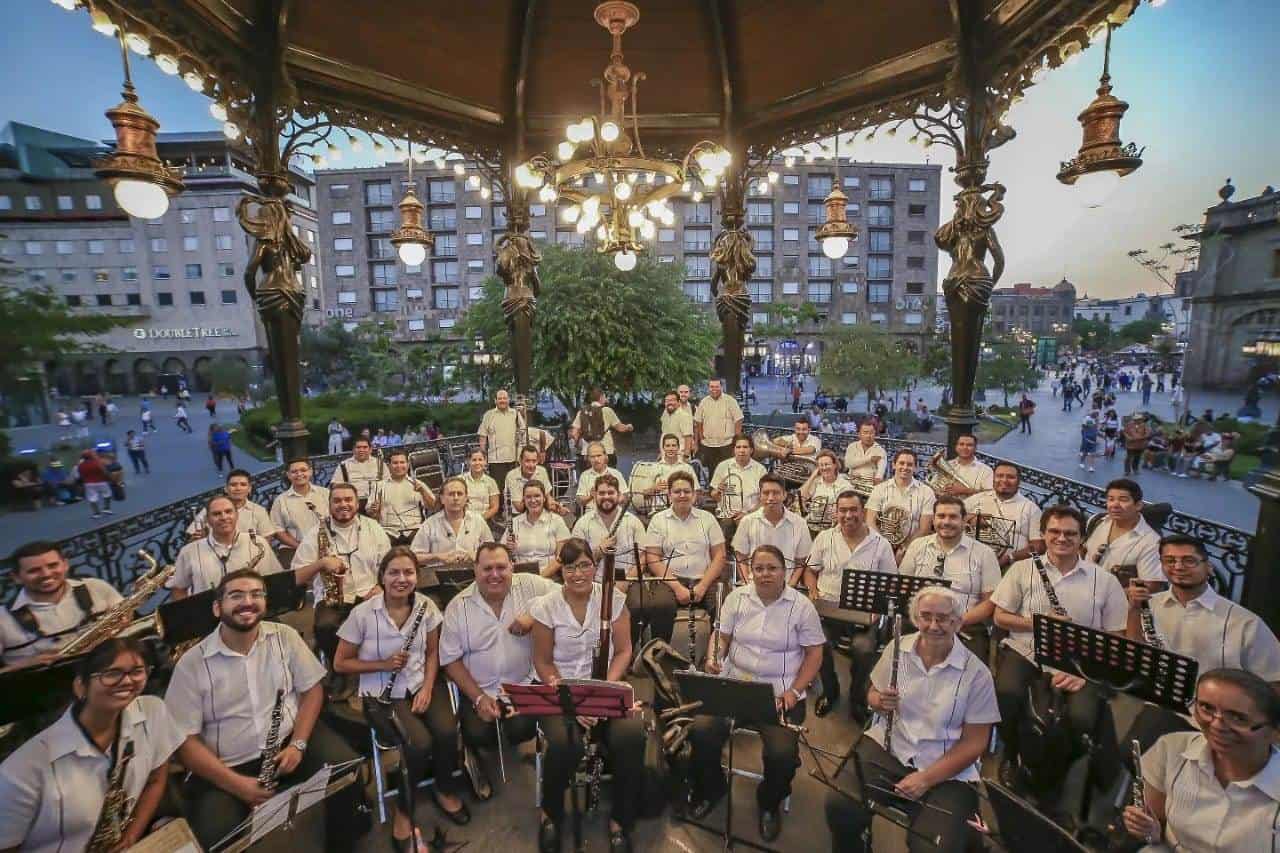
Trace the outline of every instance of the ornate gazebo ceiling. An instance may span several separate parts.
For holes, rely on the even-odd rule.
[[[185,59],[217,82],[205,91],[230,102],[247,97],[250,79],[272,48],[261,40],[274,18],[282,22],[284,68],[305,111],[324,112],[358,127],[403,132],[477,154],[538,150],[562,134],[566,123],[598,109],[599,91],[590,84],[608,61],[610,37],[593,18],[594,0],[471,0],[465,3],[386,0],[354,6],[347,0],[310,0],[281,4],[280,0],[99,0],[97,5],[129,27],[173,43]],[[941,102],[956,64],[959,20],[976,21],[982,35],[981,56],[1010,95],[1028,86],[1031,70],[1088,44],[1088,30],[1110,15],[1117,24],[1129,16],[1136,0],[640,0],[640,21],[625,33],[626,63],[646,76],[639,89],[640,124],[649,145],[677,150],[706,137],[726,138],[760,151],[839,128],[854,129],[915,109],[921,101]]]

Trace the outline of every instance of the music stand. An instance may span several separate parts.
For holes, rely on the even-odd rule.
[[[760,851],[774,851],[771,848],[734,835],[732,831],[733,800],[732,783],[733,778],[734,734],[742,722],[744,728],[753,728],[767,724],[778,725],[779,717],[773,689],[769,682],[750,682],[691,671],[674,671],[682,702],[701,704],[694,713],[725,718],[729,724],[726,807],[724,828],[720,830],[686,817],[679,818],[684,822],[708,832],[720,835],[727,851],[738,844]]]
[[[16,670],[0,675],[0,692],[7,698],[0,705],[0,725],[5,725],[41,715],[66,706],[71,696],[71,686],[80,657],[61,660],[45,666],[36,666]]]
[[[990,780],[984,780],[985,785],[998,830],[998,837],[1005,850],[1034,850],[1040,853],[1087,853],[1088,849],[1079,843],[1067,832],[1001,784]]]
[[[503,683],[501,688],[519,714],[536,717],[563,716],[567,718],[567,728],[571,751],[576,751],[577,729],[573,720],[578,716],[611,719],[625,717],[634,705],[634,689],[628,684],[588,679],[562,679],[558,685]],[[582,850],[582,817],[577,786],[570,782],[574,850]],[[614,796],[619,797],[620,793],[615,791]]]
[[[335,765],[325,765],[310,777],[276,794],[270,799],[253,809],[248,817],[210,847],[210,853],[243,853],[267,835],[279,829],[290,830],[297,815],[353,784],[365,759],[359,758]]]
[[[842,574],[839,604],[841,608],[888,615],[894,610],[907,618],[910,599],[921,589],[928,586],[951,586],[951,580],[929,576],[919,576],[847,569]],[[896,608],[890,606],[890,601],[896,602]]]
[[[170,646],[205,637],[218,627],[218,621],[211,610],[217,593],[216,587],[178,600],[168,600],[156,608],[157,630]],[[273,618],[283,613],[299,609],[305,601],[305,588],[298,585],[294,571],[288,570],[264,575],[267,601],[264,618]]]

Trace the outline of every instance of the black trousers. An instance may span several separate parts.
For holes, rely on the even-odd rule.
[[[627,606],[631,616],[632,637],[633,647],[638,649],[645,626],[650,627],[650,637],[670,642],[673,636],[677,606],[673,591],[665,584],[647,582],[643,584],[632,584],[627,592]]]
[[[463,696],[460,701],[459,712],[463,739],[467,746],[474,750],[495,748],[497,744],[497,726],[480,718],[473,705]],[[502,720],[501,725],[504,738],[508,744],[513,745],[532,740],[536,735],[536,718],[527,716],[515,715]]]
[[[488,466],[488,474],[494,479],[499,489],[505,491],[505,481],[507,476],[510,471],[517,467],[517,463],[513,462],[490,462]],[[505,506],[505,498],[500,498],[500,507]]]
[[[230,450],[222,450],[212,449],[212,454],[214,463],[218,471],[221,473],[224,459],[229,468],[234,468],[234,464]]]
[[[593,736],[600,738],[613,779],[611,816],[624,830],[631,831],[639,814],[639,800],[643,782],[645,735],[642,719],[634,718],[621,718],[597,722]],[[543,717],[540,724],[548,745],[543,764],[543,811],[555,822],[562,820],[565,812],[565,794],[584,751],[584,732],[575,720],[569,720],[562,716]],[[576,729],[571,736],[570,725]]]
[[[128,454],[136,474],[142,473],[145,468],[146,473],[149,473],[149,462],[147,458],[145,450],[139,450],[129,449]]]
[[[926,792],[921,802],[946,810],[950,815],[933,809],[917,808],[910,819],[907,847],[911,853],[962,853],[966,848],[971,831],[965,822],[978,810],[979,800],[976,786],[953,779],[936,785]],[[862,835],[872,824],[872,814],[864,795],[854,799],[836,791],[826,793],[825,808],[827,823],[831,836],[833,853],[859,853],[863,850]],[[864,783],[891,789],[896,783],[917,769],[902,764],[873,739],[863,736],[855,748],[855,760],[860,779],[855,793],[861,794]],[[933,843],[940,835],[941,845]]]
[[[1146,448],[1132,449],[1126,448],[1125,452],[1124,471],[1126,475],[1139,473],[1141,465],[1141,460]]]
[[[457,794],[458,784],[453,775],[459,767],[459,745],[457,723],[449,698],[447,685],[443,679],[437,679],[426,712],[420,715],[412,711],[412,697],[395,699],[385,706],[372,697],[364,697],[364,712],[367,720],[376,731],[381,742],[399,747],[409,774],[409,781],[415,787],[428,776],[428,761],[437,791],[446,794]],[[399,800],[401,809],[407,814],[410,810],[402,788]]]
[[[699,446],[697,456],[707,470],[708,477],[713,475],[717,466],[722,462],[732,457],[733,453],[733,446],[731,442],[721,447],[712,447],[704,444]]]
[[[1031,433],[1030,415],[1025,415],[1019,414],[1020,426],[1020,432]]]
[[[799,738],[797,731],[778,725],[763,725],[758,727],[746,727],[758,732],[761,739],[763,778],[756,790],[757,805],[763,810],[774,810],[791,794],[793,777],[800,765]],[[689,740],[692,747],[692,766],[694,800],[714,800],[726,792],[728,783],[721,765],[721,752],[730,734],[729,723],[726,718],[699,714],[690,727]],[[788,714],[788,722],[797,725],[803,724],[807,704],[799,701]]]
[[[224,837],[250,814],[248,805],[202,778],[192,775],[184,787],[183,794],[187,820],[202,848],[207,849]],[[363,796],[361,784],[356,783],[347,787],[324,802],[326,831],[325,849],[336,853],[355,849],[357,839],[363,828],[355,816]],[[326,726],[323,721],[317,721],[308,742],[308,747],[294,773],[279,778],[279,791],[307,779],[325,765],[334,765],[360,758],[343,739]],[[261,761],[255,760],[232,768],[235,772],[256,778]]]
[[[1002,650],[995,678],[995,688],[1001,719],[999,730],[1005,745],[1004,757],[1009,760],[1021,755],[1020,726],[1024,716],[1028,711],[1028,691],[1035,680],[1049,678],[1038,666],[1013,650],[1007,648]],[[1072,759],[1078,757],[1082,735],[1095,735],[1105,702],[1100,692],[1089,683],[1082,690],[1066,694],[1063,720],[1070,734],[1073,746]],[[1067,768],[1062,766],[1061,770],[1064,774]]]
[[[354,604],[329,605],[318,601],[315,605],[314,627],[317,650],[324,656],[326,666],[332,671],[334,657],[338,643],[337,633],[343,623],[354,608]]]

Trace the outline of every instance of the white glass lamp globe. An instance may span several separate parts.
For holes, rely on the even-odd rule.
[[[601,126],[600,131],[600,135],[603,140],[607,142],[615,141],[618,137],[620,132],[618,125],[611,121],[606,121]]]
[[[632,185],[623,181],[615,184],[613,190],[614,195],[619,201],[624,201],[630,198],[632,194]]]
[[[143,181],[126,179],[118,182],[114,188],[114,197],[121,208],[131,216],[141,219],[155,219],[163,216],[169,207],[169,198],[164,189],[157,185]]]
[[[614,258],[615,267],[620,271],[628,272],[634,269],[637,263],[637,256],[634,252],[626,251],[615,253]]]
[[[838,259],[844,257],[849,247],[849,240],[845,237],[827,237],[822,242],[822,250],[825,256],[831,259]]]
[[[1079,195],[1080,204],[1089,209],[1102,207],[1118,186],[1120,182],[1120,177],[1117,172],[1109,170],[1087,173],[1079,176],[1072,187]]]
[[[404,264],[411,267],[420,266],[424,261],[426,257],[426,248],[423,244],[416,242],[407,242],[399,245],[398,250],[399,257]]]

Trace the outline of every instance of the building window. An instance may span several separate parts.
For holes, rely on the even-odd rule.
[[[172,307],[174,303],[173,294],[172,292],[162,291],[157,291],[155,295],[156,297],[156,304],[160,307]]]
[[[920,204],[911,204],[908,208],[909,216],[913,218],[923,218],[926,214],[926,205]]]
[[[484,272],[484,261],[481,259],[471,259],[467,261],[467,270],[473,272]]]
[[[42,209],[42,203],[40,197],[35,195],[27,195],[24,200],[26,210],[31,211],[37,211]]]
[[[436,287],[432,288],[432,302],[433,308],[440,310],[457,310],[460,306],[460,288],[453,286],[447,287]]]
[[[845,312],[841,314],[841,321],[842,325],[855,325],[857,321],[857,316],[856,312]]]
[[[908,269],[913,269],[920,270],[924,269],[925,263],[925,257],[908,257],[906,262]]]
[[[234,289],[224,289],[220,291],[221,304],[226,305],[232,305],[237,304],[238,298],[238,291]]]
[[[231,218],[231,212],[229,207],[215,207],[213,210],[213,220],[216,222],[229,222]],[[334,224],[342,224],[335,221]],[[350,221],[348,217],[348,222]]]
[[[423,289],[419,287],[406,288],[405,294],[406,298],[411,300],[422,299],[424,295]]]
[[[711,230],[708,228],[687,228],[684,234],[684,247],[685,251],[695,251],[706,252],[710,250],[711,240]]]
[[[675,242],[675,229],[662,228],[658,230],[658,242],[667,243]]]
[[[60,279],[62,283],[73,283],[78,279],[77,270],[67,269],[62,269],[60,272]]]
[[[817,253],[821,252],[821,247],[816,239],[817,228],[811,227],[807,229],[807,250],[812,253]]]
[[[867,299],[869,303],[889,303],[891,287],[889,284],[875,283],[869,283],[867,291]]]
[[[456,191],[455,182],[451,179],[446,178],[444,179],[432,179],[428,181],[428,189],[429,201],[432,203],[453,203],[456,199]]]
[[[888,230],[868,230],[868,247],[866,251],[880,253],[891,253],[893,250],[893,232]]]
[[[772,283],[767,281],[749,281],[748,288],[752,302],[757,304],[768,303],[772,301]]]
[[[348,210],[334,210],[331,215],[331,223],[334,225],[350,225],[352,221],[352,213]]]
[[[825,205],[820,203],[811,202],[807,204],[807,222],[812,225],[820,225],[824,223],[826,218],[825,211]]]
[[[757,277],[771,279],[774,275],[774,270],[773,257],[770,255],[761,255],[756,257],[757,265],[754,275]]]
[[[466,244],[469,246],[482,246],[484,243],[484,232],[472,232],[466,234]]]
[[[685,255],[686,277],[690,279],[709,279],[711,275],[710,262],[709,256],[701,255]]]
[[[96,194],[90,194],[85,196],[85,205],[87,210],[102,210],[102,203],[101,196]]]
[[[120,254],[130,254],[134,253],[136,249],[135,242],[133,239],[118,239],[117,249]]]
[[[202,278],[202,264],[185,264],[185,278],[188,280],[196,280]]]
[[[799,282],[784,282],[782,286],[782,291],[784,295],[798,295],[800,291],[800,287]]]
[[[783,242],[798,242],[799,236],[799,229],[793,228],[783,228]]]
[[[74,251],[74,243],[71,241],[58,240],[60,241],[55,241],[55,252],[59,255],[71,255]],[[34,253],[39,255],[39,252]],[[28,254],[33,254],[29,252]]]
[[[153,266],[152,279],[158,281],[165,281],[170,279],[170,272],[167,265],[158,265]]]
[[[353,238],[348,237],[334,238],[333,247],[334,251],[345,252],[353,251]]]
[[[129,306],[139,306],[142,304],[141,299],[141,295],[137,293],[129,293],[125,295],[125,304]]]
[[[871,200],[891,200],[894,196],[894,180],[893,176],[874,176],[870,178],[868,195]]]
[[[860,261],[860,256],[856,255],[846,255],[843,259],[844,266],[849,267],[858,268]]]
[[[434,257],[456,257],[458,253],[458,235],[455,233],[442,233],[435,235],[433,254]]]
[[[68,195],[57,195],[57,209],[61,211],[68,211],[72,210],[74,205],[72,196]]]
[[[799,215],[799,202],[783,202],[783,215]]]
[[[329,194],[331,198],[342,197],[346,197],[349,193],[350,189],[349,184],[343,183],[336,183],[329,186]]]
[[[372,296],[372,310],[376,312],[392,312],[397,311],[400,303],[398,291],[393,289],[385,290],[381,290],[375,289],[370,291]]]
[[[847,281],[842,283],[841,287],[842,293],[850,295],[856,295],[859,290],[859,286],[857,282],[851,281]]]
[[[483,216],[483,208],[480,206],[466,206],[464,209],[464,218],[468,220],[480,220]]]
[[[407,321],[407,330],[411,332],[418,332],[425,331],[425,320],[421,318],[412,318]]]
[[[157,253],[163,253],[167,252],[167,238],[152,238],[150,241],[150,247],[152,252]]]
[[[842,180],[843,187],[846,189],[860,189],[860,177],[857,176],[845,175]]]
[[[773,205],[771,201],[750,201],[747,206],[747,224],[767,225],[773,223]]]
[[[792,173],[785,173],[783,176],[783,183],[787,186],[799,186],[800,180],[798,174]]]
[[[234,264],[230,263],[218,263],[219,275],[222,277],[233,277],[235,274]]]
[[[369,240],[369,258],[376,260],[388,259],[395,257],[396,251],[390,242],[390,238],[382,237],[371,237]]]
[[[355,276],[355,267],[352,265],[337,265],[335,268],[335,275],[340,278],[350,278]]]
[[[94,282],[99,284],[108,283],[110,282],[110,270],[106,268],[95,268],[92,273]]]
[[[808,255],[808,275],[811,277],[831,277],[833,274],[833,267],[832,260],[822,255]]]
[[[484,298],[484,286],[474,285],[469,288],[468,297],[471,302],[478,302]]]
[[[807,194],[810,199],[817,199],[824,198],[831,192],[833,181],[832,175],[818,175],[810,174],[807,178]]]
[[[396,224],[395,212],[390,209],[376,209],[368,211],[368,230],[371,232],[390,232],[395,228]]]
[[[559,245],[577,248],[581,248],[584,245],[585,235],[579,233],[575,230],[557,230],[556,235],[556,241]]]
[[[24,241],[24,253],[28,256],[36,256],[42,254],[42,244],[38,241]]]
[[[32,269],[27,272],[28,281],[32,284],[41,284],[45,282],[47,278],[47,274],[45,270],[41,269]]]
[[[398,281],[398,271],[395,263],[384,262],[370,263],[371,274],[373,286],[380,287],[391,287],[396,285]]]
[[[66,295],[64,298],[68,307],[82,307],[82,297],[78,295]]]
[[[774,234],[771,229],[751,229],[750,233],[755,251],[766,252],[773,252]]]
[[[908,188],[910,192],[925,192],[927,188],[927,184],[925,179],[915,178],[910,179]]]
[[[711,223],[712,206],[710,202],[686,202],[684,206],[684,221],[686,225],[706,225]]]
[[[924,292],[924,282],[908,282],[906,285],[906,293],[910,295],[922,295]]]
[[[924,245],[925,231],[908,231],[908,240],[909,244],[918,245]]]
[[[710,303],[710,284],[706,282],[687,282],[682,285],[687,298],[696,303]]]
[[[892,280],[892,258],[888,256],[869,255],[867,265],[867,278],[871,280]]]
[[[128,283],[133,283],[138,281],[138,272],[136,267],[132,266],[126,266],[121,268],[121,281]]]
[[[8,195],[0,195],[0,210],[7,211],[12,209],[12,198]]]
[[[753,312],[751,316],[753,326],[758,326],[768,324],[770,321],[770,314],[767,312]]]
[[[183,236],[183,247],[184,251],[193,252],[199,250],[199,239],[195,236]]]
[[[97,307],[110,307],[112,304],[112,294],[97,294],[95,298]]]
[[[922,325],[923,321],[923,314],[916,312],[904,314],[903,319],[904,324],[910,326],[915,326]]]
[[[373,206],[392,204],[392,189],[390,181],[365,182],[365,204]]]
[[[353,291],[339,291],[337,295],[337,302],[340,304],[355,304],[357,301],[357,294]]]
[[[456,260],[438,260],[432,262],[432,281],[437,284],[446,283],[453,283],[458,281],[458,264]]]
[[[201,307],[206,305],[205,293],[202,291],[189,291],[190,304],[194,307]]]
[[[867,217],[867,222],[870,227],[893,227],[893,209],[892,205],[884,204],[872,204],[868,206]]]
[[[184,210],[179,211],[180,224],[193,224],[195,220],[195,215],[193,211],[184,209]]]
[[[661,264],[671,264],[675,262],[675,256],[671,255],[661,255],[657,257],[657,262]]]
[[[231,235],[217,235],[215,238],[216,251],[231,251],[233,247],[233,239]]]
[[[869,319],[872,325],[883,326],[887,324],[887,315],[884,313],[880,313],[871,313]]]
[[[432,231],[447,230],[451,230],[456,228],[457,219],[455,207],[432,207],[429,211],[429,227]]]

